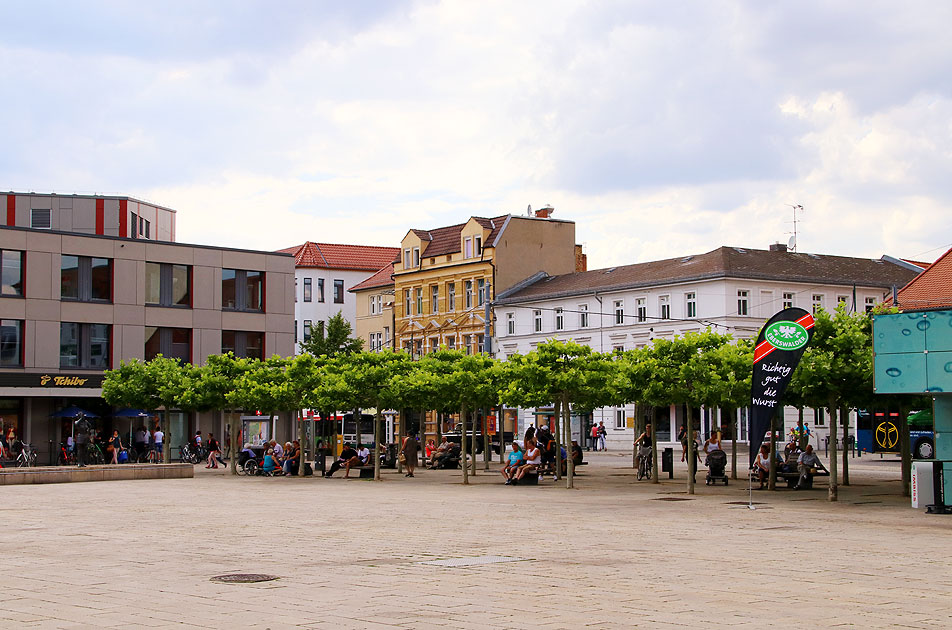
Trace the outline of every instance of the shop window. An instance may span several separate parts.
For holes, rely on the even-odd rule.
[[[264,272],[248,270],[222,269],[222,310],[228,310],[261,312],[263,307]]]
[[[145,303],[149,305],[183,307],[191,307],[191,267],[187,265],[164,263],[147,262],[145,270]]]
[[[111,259],[69,255],[61,255],[61,299],[88,302],[110,302],[112,298],[112,268]]]
[[[110,369],[110,348],[111,326],[106,324],[96,324],[61,322],[60,349],[60,368]]]
[[[12,250],[0,250],[0,284],[2,284],[2,289],[0,289],[0,295],[5,296],[23,297],[23,252]]]
[[[177,359],[186,363],[191,363],[191,330],[186,328],[163,328],[146,326],[145,331],[145,359],[150,360],[161,353],[165,357]]]
[[[264,358],[264,333],[260,332],[240,331],[232,331],[222,330],[222,353],[230,352],[240,358],[251,358],[261,360]]]

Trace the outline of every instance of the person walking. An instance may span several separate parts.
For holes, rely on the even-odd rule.
[[[607,431],[602,420],[601,422],[600,420],[598,428],[598,438],[600,450],[604,451],[607,450]]]
[[[164,433],[158,426],[153,435],[155,447],[155,459],[156,463],[164,463],[163,447],[164,445]]]
[[[591,442],[591,450],[598,452],[599,430],[598,425],[593,424],[591,430],[590,434]]]
[[[404,439],[401,446],[401,452],[404,456],[405,460],[404,464],[408,472],[404,476],[414,478],[414,471],[418,460],[419,444],[414,431],[409,431],[407,436]]]
[[[122,449],[122,445],[118,430],[114,430],[113,436],[110,439],[108,447],[111,453],[111,464],[118,464],[118,456]]]
[[[209,432],[207,436],[207,443],[208,455],[206,468],[210,468],[217,469],[218,467],[217,457],[220,451],[220,446],[218,442],[214,437],[212,433]]]

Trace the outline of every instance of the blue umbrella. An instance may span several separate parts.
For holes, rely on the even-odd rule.
[[[75,406],[71,406],[57,411],[50,415],[51,418],[76,418],[82,415],[88,418],[98,418],[99,416],[94,413]]]
[[[142,418],[149,417],[152,415],[150,413],[139,409],[131,409],[127,408],[116,412],[112,414],[112,418]]]

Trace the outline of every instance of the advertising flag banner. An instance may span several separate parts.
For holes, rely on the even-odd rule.
[[[753,462],[770,428],[771,419],[782,408],[781,399],[804,352],[812,337],[815,322],[811,314],[800,308],[787,308],[777,313],[767,321],[760,333],[754,350],[750,418],[750,461]]]

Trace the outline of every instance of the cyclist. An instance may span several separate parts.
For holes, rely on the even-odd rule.
[[[651,424],[649,423],[645,425],[645,429],[635,440],[638,449],[639,477],[643,471],[646,476],[650,477],[652,449]]]

